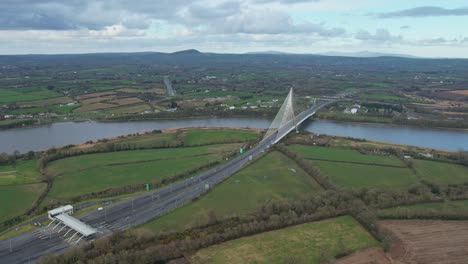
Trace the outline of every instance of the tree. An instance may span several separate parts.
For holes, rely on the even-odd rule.
[[[27,158],[29,159],[33,159],[35,156],[35,152],[33,151],[29,151],[27,154]]]
[[[173,101],[172,100],[169,104],[169,107],[172,108],[177,108],[178,106],[177,102]]]

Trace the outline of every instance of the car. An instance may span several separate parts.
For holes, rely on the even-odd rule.
[[[103,207],[100,207],[96,209],[99,211],[103,210]]]

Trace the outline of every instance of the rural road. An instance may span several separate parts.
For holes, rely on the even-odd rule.
[[[94,210],[77,217],[81,220],[97,229],[104,235],[116,230],[122,230],[142,224],[188,201],[202,193],[207,191],[207,186],[211,188],[235,173],[249,161],[249,156],[255,157],[294,129],[294,122],[290,121],[276,132],[251,149],[221,165],[206,171],[194,177],[136,196],[130,200],[121,201],[104,207],[102,211]],[[59,234],[55,232],[48,232],[44,227],[17,235],[7,239],[0,241],[0,263],[32,263],[41,256],[48,254],[61,252],[72,246],[63,239],[64,231]],[[297,124],[301,123],[321,108],[333,102],[335,100],[320,102],[296,116]]]
[[[173,89],[171,81],[170,81],[168,76],[164,76],[163,81],[166,88],[169,96],[175,96],[175,90]]]

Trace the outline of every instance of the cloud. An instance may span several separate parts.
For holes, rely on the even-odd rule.
[[[317,23],[305,22],[297,23],[284,11],[276,9],[267,9],[248,6],[244,7],[232,4],[231,8],[225,8],[220,11],[213,10],[208,13],[198,14],[198,7],[189,8],[187,15],[184,22],[187,25],[191,25],[195,22],[197,23],[196,27],[199,28],[200,33],[207,34],[299,34],[314,34],[325,37],[334,37],[343,36],[346,32],[344,28],[328,27],[322,23]]]
[[[85,28],[95,30],[103,29],[109,26],[121,24],[129,28],[148,28],[151,23],[147,22],[153,19],[169,20],[175,19],[179,11],[191,3],[191,0],[160,0],[156,1],[144,0],[135,1],[115,0],[110,1],[100,0],[69,0],[65,1],[55,0],[2,0],[0,3],[0,30],[69,30]]]
[[[169,27],[182,26],[186,28],[178,30],[185,32],[197,32],[201,34],[234,34],[238,33],[251,34],[297,34],[306,33],[315,34],[326,37],[333,37],[345,34],[345,29],[334,27],[328,27],[323,24],[307,22],[295,23],[284,10],[272,10],[254,3],[264,3],[268,1],[260,0],[223,1],[207,0],[196,1],[186,0],[141,0],[133,2],[122,0],[70,0],[66,1],[54,0],[3,0],[0,4],[0,30],[79,30],[83,29],[109,31],[109,28],[115,27],[129,29],[149,29],[152,24],[159,23],[165,24]],[[267,2],[285,4],[315,2],[319,0],[276,0]]]
[[[462,37],[449,39],[442,37],[434,37],[436,38],[422,39],[417,41],[414,45],[435,46],[447,46],[456,47],[465,46],[468,42],[468,38],[466,37]]]
[[[254,0],[254,3],[273,3],[290,4],[305,3],[318,2],[321,0]]]
[[[241,5],[239,2],[229,1],[231,2],[226,2],[207,8],[207,5],[196,4],[190,5],[187,12],[190,16],[196,19],[215,19],[233,15],[241,11]]]
[[[402,36],[392,35],[388,30],[384,29],[377,29],[375,33],[376,34],[373,34],[367,31],[363,30],[360,31],[356,33],[354,37],[359,40],[365,41],[382,42],[397,42],[402,40]]]
[[[433,6],[423,6],[419,7],[392,12],[378,14],[377,17],[385,19],[386,18],[409,17],[418,17],[441,16],[468,16],[468,7],[449,9]]]

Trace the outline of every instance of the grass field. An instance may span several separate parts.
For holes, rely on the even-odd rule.
[[[359,151],[351,149],[344,149],[313,146],[297,145],[292,145],[288,147],[294,151],[298,153],[302,157],[308,159],[314,159],[347,162],[352,162],[370,164],[383,165],[405,167],[405,164],[395,156],[391,156],[371,155],[361,154]]]
[[[387,189],[407,189],[413,184],[418,183],[418,179],[409,168],[399,168],[357,164],[340,163],[324,161],[313,161],[313,164],[317,165],[322,173],[330,177],[333,182],[340,186],[348,188],[364,188]]]
[[[418,178],[414,174],[401,160],[394,156],[370,155],[362,154],[356,150],[336,148],[296,145],[291,145],[289,148],[304,158],[309,159],[311,163],[319,167],[320,171],[326,175],[336,184],[343,187],[353,188],[400,189],[405,189],[418,182]]]
[[[36,160],[26,160],[17,162],[16,166],[6,165],[0,166],[0,185],[23,184],[38,182],[38,177],[40,173],[36,165]]]
[[[40,107],[50,105],[60,104],[69,103],[73,101],[71,98],[67,97],[53,97],[55,98],[51,98],[38,100],[31,101],[19,102],[17,104],[22,107]]]
[[[321,190],[317,183],[291,160],[279,152],[272,152],[232,176],[196,202],[190,203],[144,225],[144,227],[159,231],[166,230],[179,230],[205,222],[209,213],[213,212],[220,218],[249,213],[256,209],[260,204],[272,200],[287,198],[298,198]]]
[[[140,103],[144,102],[140,99],[136,97],[128,97],[130,98],[125,98],[117,99],[109,101],[107,102],[109,103],[121,106]]]
[[[442,215],[446,212],[468,212],[468,200],[459,200],[457,201],[452,201],[432,203],[424,203],[412,205],[405,206],[401,206],[379,210],[379,215],[384,216],[398,215],[399,216],[404,215],[407,213],[417,214],[419,213],[423,214],[424,213],[437,213]]]
[[[60,94],[47,90],[40,90],[28,92],[24,92],[18,91],[11,89],[0,89],[0,103],[20,102],[23,101],[31,101],[50,98],[56,97],[60,96]]]
[[[130,106],[116,108],[116,109],[109,110],[108,112],[112,114],[116,114],[135,113],[139,113],[143,112],[147,110],[151,110],[151,108],[149,105],[145,104],[140,104],[136,105]]]
[[[243,142],[256,139],[260,136],[260,134],[251,130],[220,129],[187,129],[183,131],[184,135],[184,144],[189,145],[197,145],[218,143],[233,142]]]
[[[46,184],[42,183],[37,183],[33,184],[17,185],[0,186],[0,222],[4,221],[16,216],[20,215],[32,206],[39,196],[46,188]]]
[[[379,244],[355,219],[349,216],[345,216],[336,218],[304,224],[273,231],[263,233],[230,241],[203,249],[199,251],[190,257],[190,261],[195,264],[202,263],[226,263],[235,264],[254,263],[258,264],[263,263],[323,263],[340,254],[347,253],[374,246],[378,246]],[[287,262],[292,259],[296,262]]]
[[[20,114],[32,114],[43,113],[50,112],[48,113],[66,114],[71,113],[73,109],[74,109],[80,106],[79,104],[75,104],[77,105],[63,106],[57,105],[53,105],[46,107],[45,106],[41,107],[34,107],[22,108],[9,111],[7,113],[19,115]]]
[[[365,99],[369,99],[386,100],[398,100],[403,101],[407,100],[406,98],[391,94],[383,93],[368,93],[364,94],[359,94],[359,97]]]
[[[110,108],[115,107],[115,105],[107,103],[99,103],[101,102],[87,105],[80,106],[79,108],[74,109],[73,113],[74,112],[79,113],[91,111],[95,111]]]
[[[144,146],[151,147],[149,146],[155,147],[168,145],[166,146],[172,146],[176,144],[176,137],[175,133],[171,132],[167,132],[169,133],[153,133],[145,134],[134,137],[128,137],[120,139],[119,138],[117,142],[121,143],[134,144],[137,146]]]
[[[393,118],[381,116],[374,116],[355,114],[357,115],[347,114],[340,112],[324,111],[322,112],[318,112],[317,114],[319,118],[336,120],[354,122],[359,122],[380,123],[391,123]]]
[[[228,144],[224,145],[214,145],[194,147],[180,148],[156,149],[137,150],[102,153],[83,155],[62,159],[53,162],[48,165],[45,172],[49,175],[55,175],[64,173],[81,171],[90,169],[116,165],[122,165],[134,163],[139,163],[155,161],[162,161],[172,159],[180,159],[180,158],[197,156],[209,154],[216,154],[223,153],[235,150],[239,144]]]
[[[187,148],[143,150],[135,151],[125,151],[108,153],[84,155],[60,160],[52,163],[48,168],[47,173],[52,175],[61,174],[55,178],[53,187],[48,195],[48,199],[60,199],[69,198],[93,192],[104,190],[108,188],[113,187],[150,182],[159,180],[182,173],[220,159],[225,155],[221,154],[237,149],[237,145],[215,145],[209,146]]]
[[[421,160],[413,160],[413,165],[416,170],[418,176],[427,181],[437,184],[457,184],[464,183],[468,182],[468,167],[463,166],[461,165],[431,161]]]

